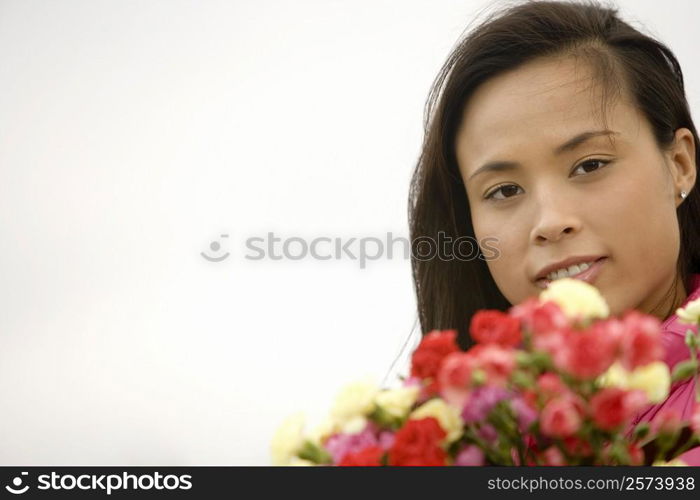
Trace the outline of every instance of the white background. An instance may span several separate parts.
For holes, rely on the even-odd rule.
[[[249,260],[249,237],[318,238],[407,237],[407,191],[422,139],[423,107],[430,85],[453,45],[478,12],[494,3],[465,1],[250,1],[0,0],[0,464],[55,465],[263,465],[269,463],[268,444],[274,430],[289,413],[305,410],[311,426],[322,416],[340,386],[363,375],[392,379],[402,363],[388,370],[410,333],[418,334],[409,262],[397,244],[394,257],[369,261],[366,268],[346,256],[337,260]],[[692,110],[699,108],[700,76],[697,66],[697,1],[619,1],[625,19],[640,23],[674,49],[684,70]],[[231,256],[216,264],[200,255],[216,240]]]

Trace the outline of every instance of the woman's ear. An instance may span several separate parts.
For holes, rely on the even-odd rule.
[[[686,128],[678,128],[675,133],[674,143],[668,151],[667,156],[669,167],[673,182],[674,195],[676,200],[676,207],[683,203],[683,198],[679,195],[682,191],[689,195],[695,184],[697,171],[696,162],[696,144],[692,132]]]

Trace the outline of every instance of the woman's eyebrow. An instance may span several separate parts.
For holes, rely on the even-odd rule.
[[[607,136],[618,135],[619,132],[608,130],[602,130],[598,131],[590,131],[582,133],[570,139],[561,145],[554,149],[554,155],[559,155],[564,152],[572,150],[592,138],[600,136]]]
[[[619,135],[619,132],[608,130],[600,130],[598,131],[589,131],[581,133],[577,135],[558,146],[553,151],[555,155],[560,155],[565,152],[574,150],[578,147],[594,137]],[[470,181],[478,174],[489,171],[504,171],[517,169],[521,166],[519,162],[509,161],[491,161],[478,168],[469,178]]]

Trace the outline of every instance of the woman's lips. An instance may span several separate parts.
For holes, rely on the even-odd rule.
[[[599,275],[608,257],[602,257],[596,261],[587,269],[569,277],[573,279],[578,279],[586,282],[592,284]],[[536,284],[539,288],[546,289],[553,280],[546,278],[542,278],[536,281]]]

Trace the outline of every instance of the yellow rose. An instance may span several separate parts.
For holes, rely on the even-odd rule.
[[[679,318],[679,322],[683,323],[692,324],[697,324],[700,320],[700,297],[690,302],[683,307],[676,310],[676,314]]]
[[[617,387],[623,389],[636,389],[643,390],[646,394],[650,402],[655,404],[664,401],[668,396],[671,383],[671,375],[668,367],[663,361],[657,361],[637,368],[631,372],[626,371],[619,362],[615,362],[606,372],[597,379],[598,384],[604,387]]]
[[[411,419],[418,420],[423,418],[432,417],[436,418],[442,428],[447,434],[443,444],[448,444],[455,441],[461,437],[463,433],[463,425],[459,410],[440,399],[431,399],[412,412],[409,418]]]
[[[304,441],[303,430],[305,418],[304,414],[300,412],[286,418],[276,431],[272,439],[270,449],[272,461],[273,465],[286,465],[290,463],[302,446]]]
[[[420,389],[416,386],[409,386],[383,391],[378,394],[375,399],[375,403],[390,415],[396,417],[403,417],[410,409],[417,399]]]
[[[629,374],[617,360],[616,362],[611,365],[610,368],[597,379],[598,384],[603,387],[613,387],[626,388],[628,380]]]
[[[337,421],[343,423],[358,416],[367,416],[374,410],[374,400],[379,390],[378,386],[369,379],[364,379],[350,384],[344,387],[337,396],[331,411],[331,417]]]
[[[671,384],[671,375],[668,367],[663,361],[657,361],[637,368],[628,374],[627,387],[630,389],[640,389],[645,391],[650,402],[655,404],[664,401],[668,396]]]
[[[547,289],[540,293],[539,297],[540,301],[552,301],[558,304],[569,319],[579,317],[591,319],[594,318],[606,318],[609,314],[609,309],[604,299],[597,288],[581,280],[570,278],[561,278],[550,283]]]

